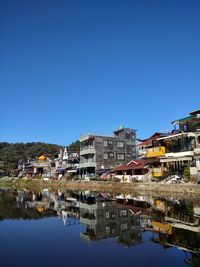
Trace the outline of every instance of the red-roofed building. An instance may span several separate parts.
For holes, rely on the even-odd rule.
[[[149,171],[148,164],[147,160],[131,160],[129,163],[118,166],[114,168],[113,167],[113,172],[120,175],[143,175],[147,173]]]
[[[148,149],[154,147],[156,142],[157,142],[157,138],[158,138],[164,135],[165,136],[166,134],[158,132],[157,132],[152,135],[152,136],[147,139],[142,140],[138,140],[141,142],[137,145],[137,157],[139,158],[143,158],[147,156]]]

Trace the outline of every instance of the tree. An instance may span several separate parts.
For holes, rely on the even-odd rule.
[[[79,155],[80,151],[80,141],[78,140],[76,141],[71,143],[68,147],[68,152],[71,153],[78,153]]]
[[[0,145],[0,161],[4,161],[6,162],[7,170],[9,170],[13,169],[17,167],[19,161],[27,161],[27,159],[32,158],[34,159],[39,156],[43,154],[49,154],[58,155],[60,150],[62,147],[58,145],[39,142],[25,143],[11,143],[1,142]]]

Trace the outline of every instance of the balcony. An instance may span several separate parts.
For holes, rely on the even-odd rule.
[[[194,153],[195,155],[199,155],[200,153],[200,147],[196,147],[198,148],[194,148]]]
[[[185,157],[190,156],[190,157],[194,155],[194,151],[183,151],[185,152],[180,152],[170,153],[166,153],[165,156],[167,158],[174,158]]]
[[[80,140],[80,142],[83,142],[91,139],[95,139],[96,134],[94,133],[87,133],[89,134],[81,135]]]
[[[95,218],[93,219],[80,217],[80,221],[81,223],[86,225],[89,226],[93,227],[97,224],[97,220]]]
[[[164,146],[159,146],[161,147],[156,147],[148,149],[147,152],[147,156],[148,158],[155,157],[165,156],[165,151],[166,151]]]
[[[86,159],[82,160],[81,158],[80,167],[80,168],[95,167],[96,167],[96,163],[94,159],[92,159],[84,160]]]
[[[86,202],[85,204],[85,202],[81,202],[80,204],[81,214],[81,216],[83,212],[84,214],[84,210],[89,211],[96,210],[97,208],[97,204],[95,202],[92,204]]]
[[[81,155],[91,154],[95,154],[95,150],[93,146],[87,146],[85,147],[81,147],[80,154]]]

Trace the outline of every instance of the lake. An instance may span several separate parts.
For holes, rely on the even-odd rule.
[[[1,267],[7,267],[58,266],[85,266],[89,267],[98,266],[132,266],[136,267],[151,266],[173,267],[192,266],[200,266],[200,200],[196,199],[192,200],[188,199],[172,197],[144,196],[126,194],[84,191],[85,192],[59,190],[51,191],[45,189],[41,192],[10,189],[0,189],[0,251]]]

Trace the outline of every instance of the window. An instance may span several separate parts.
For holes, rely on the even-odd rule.
[[[103,142],[103,146],[106,147],[107,147],[107,140],[104,140]]]
[[[108,153],[104,153],[103,155],[103,159],[107,160],[108,158]]]
[[[116,218],[116,214],[115,213],[111,213],[110,217],[113,219],[115,219]]]
[[[126,155],[128,159],[131,158],[131,154],[128,154]]]
[[[127,144],[126,142],[127,146],[132,146],[132,142],[127,142]]]
[[[125,156],[124,158],[124,154],[117,154],[117,159],[120,160],[124,160]]]
[[[126,139],[130,139],[131,135],[129,131],[127,131],[126,134]]]
[[[105,215],[106,219],[108,219],[110,218],[110,214],[108,210],[105,214],[106,216]]]
[[[127,230],[128,228],[128,227],[127,223],[122,223],[120,226],[121,230],[124,231],[122,230]]]
[[[127,210],[120,210],[120,216],[123,217],[127,216]]]
[[[113,141],[111,140],[109,140],[108,143],[109,145],[113,145]]]
[[[132,150],[132,146],[133,148],[132,142],[128,142],[126,143],[127,147],[127,150],[130,151]]]
[[[118,141],[117,143],[117,147],[124,147],[124,142],[122,142]]]
[[[113,153],[109,153],[109,158],[113,158],[114,156],[114,154]]]

